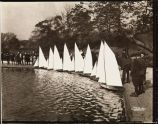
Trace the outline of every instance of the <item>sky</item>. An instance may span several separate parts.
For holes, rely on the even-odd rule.
[[[26,40],[29,39],[34,28],[35,24],[45,19],[56,15],[59,14],[65,10],[65,6],[69,6],[73,7],[77,2],[2,2],[1,5],[1,32],[5,33],[8,32],[12,32],[16,34],[18,39],[22,40]]]

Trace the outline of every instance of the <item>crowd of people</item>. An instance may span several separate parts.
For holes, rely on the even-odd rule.
[[[24,65],[28,65],[33,64],[37,57],[37,54],[33,52],[32,53],[30,52],[24,52],[18,51],[17,53],[9,52],[1,52],[1,60],[3,65],[4,61],[6,61],[8,65],[9,64],[15,64],[20,65],[20,64]]]

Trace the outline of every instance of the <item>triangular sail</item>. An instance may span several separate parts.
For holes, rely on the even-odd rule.
[[[63,69],[63,65],[62,58],[60,58],[59,66],[59,70],[62,70]]]
[[[93,65],[92,60],[92,56],[91,51],[89,45],[87,47],[86,57],[85,55],[84,64],[84,69],[83,73],[86,74],[90,74],[92,71],[92,67]]]
[[[75,70],[76,72],[80,72],[83,71],[84,63],[84,61],[82,56],[75,42]]]
[[[71,69],[71,60],[68,49],[65,43],[64,47],[64,51],[63,56],[64,54],[63,59],[63,70],[65,70],[70,71]]]
[[[97,68],[97,72],[96,77],[99,78],[99,77],[101,74],[99,73],[101,73],[100,69],[101,71],[103,67],[103,59],[104,61],[103,52],[103,43],[101,42],[99,53],[98,60]]]
[[[39,65],[39,59],[37,58],[33,66],[36,67],[40,66]]]
[[[54,65],[54,55],[52,49],[50,48],[49,52],[48,65],[48,69],[53,69]]]
[[[71,66],[70,71],[74,71],[74,57],[73,57],[71,62]]]
[[[105,53],[104,51],[105,59],[105,70],[106,80],[106,84],[109,86],[122,86],[122,83],[120,75],[119,68],[115,55],[108,45],[107,45],[106,41],[104,44],[105,48]]]
[[[49,57],[46,61],[47,63],[45,67],[46,68],[48,69],[49,63],[49,59],[48,61]]]
[[[39,67],[42,68],[46,68],[47,66],[47,62],[42,51],[41,47],[39,45]]]
[[[61,61],[60,56],[58,50],[56,46],[54,46],[54,70],[58,70],[61,69]]]
[[[97,65],[95,61],[95,64],[91,73],[91,76],[96,76],[97,70]]]
[[[98,82],[106,83],[105,82],[105,75],[104,62],[104,46],[102,42],[101,43],[99,53],[98,62],[97,67],[97,71],[96,78],[99,78]]]

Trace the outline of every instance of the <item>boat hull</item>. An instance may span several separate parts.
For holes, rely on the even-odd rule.
[[[84,73],[82,71],[78,71],[76,72],[75,73],[80,75]]]
[[[76,74],[76,72],[74,71],[72,71],[68,73],[72,74]]]
[[[63,72],[67,73],[72,74],[74,71],[63,70]]]
[[[55,71],[62,72],[64,71],[61,69]]]
[[[90,77],[90,74],[86,74],[82,73],[80,75],[84,77]]]
[[[35,69],[39,69],[39,67],[37,66],[32,67]]]
[[[34,67],[34,69],[42,69],[47,70],[47,68],[41,67]]]
[[[63,70],[63,72],[70,72],[67,70]]]
[[[72,74],[75,72],[73,71],[69,71],[66,73]]]
[[[97,76],[90,76],[90,79],[96,81],[97,81],[99,80],[95,77]]]
[[[124,89],[125,88],[121,87],[109,86],[104,83],[100,83],[100,86],[105,89],[112,91],[122,91],[123,93]]]

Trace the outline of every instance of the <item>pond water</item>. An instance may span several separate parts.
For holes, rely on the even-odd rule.
[[[125,121],[124,105],[123,98],[123,94],[118,92],[109,91],[101,88],[98,82],[92,80],[87,77],[84,77],[77,74],[70,74],[66,72],[49,71],[40,69],[29,70],[13,69],[6,69],[2,68],[2,84],[3,88],[2,93],[2,113],[3,121],[7,120],[8,121],[103,121],[110,122],[115,121],[113,122]]]

